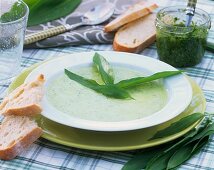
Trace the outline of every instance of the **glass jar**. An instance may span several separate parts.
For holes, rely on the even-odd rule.
[[[207,35],[209,30],[211,26],[210,16],[204,11],[200,9],[195,9],[195,14],[192,19],[192,21],[189,27],[185,27],[186,15],[186,11],[185,6],[171,6],[173,7],[168,7],[161,9],[157,14],[156,23],[156,42],[158,55],[160,60],[165,62],[175,67],[182,67],[193,66],[199,63],[204,55],[205,51]]]

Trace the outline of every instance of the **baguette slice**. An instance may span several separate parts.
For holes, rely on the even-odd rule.
[[[29,117],[25,116],[7,116],[5,118],[0,126],[0,159],[6,160],[10,160],[14,158],[18,155],[28,147],[41,136],[42,132],[42,129],[38,127],[36,123]]]
[[[37,80],[34,81],[29,83],[26,83],[17,88],[11,93],[6,97],[0,105],[0,114],[7,116],[8,115],[30,116],[34,116],[41,113],[42,109],[41,110],[40,102],[43,96],[43,91],[44,77],[43,75],[39,75],[37,79]]]
[[[145,2],[139,2],[130,7],[126,12],[122,14],[118,17],[105,26],[104,29],[105,32],[111,32],[116,30],[120,27],[130,22],[147,15],[152,12],[152,11],[158,7],[157,4],[153,3]]]
[[[151,14],[147,16],[139,19],[128,24],[119,29],[115,36],[113,43],[113,49],[116,51],[130,52],[137,53],[139,52],[154,42],[156,38],[155,18],[156,18],[155,14]]]

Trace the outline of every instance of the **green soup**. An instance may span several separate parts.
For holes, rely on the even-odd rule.
[[[156,112],[165,106],[167,99],[167,93],[165,89],[160,81],[156,81],[148,83],[142,85],[128,90],[131,95],[135,100],[130,100],[118,99],[110,98],[103,95],[85,87],[74,81],[69,79],[66,75],[62,74],[49,83],[47,90],[46,95],[49,101],[55,108],[64,113],[77,118],[89,120],[102,121],[124,121],[138,119],[148,116]],[[113,67],[115,75],[115,82],[133,77],[144,76],[141,72],[122,67]],[[96,70],[92,67],[83,67],[79,68],[74,68],[70,70],[79,75],[92,79],[96,80],[98,83],[102,83],[99,75]]]

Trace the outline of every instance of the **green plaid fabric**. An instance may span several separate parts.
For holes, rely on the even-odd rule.
[[[136,151],[120,152],[108,152],[88,151],[60,145],[56,144],[44,139],[39,139],[29,148],[15,159],[10,161],[4,161],[0,160],[0,169],[3,170],[40,170],[38,169],[47,170],[56,170],[54,169],[69,170],[78,169],[85,170],[119,170],[128,160],[132,158]],[[207,51],[201,63],[194,67],[186,68],[187,74],[195,80],[201,87],[205,95],[207,102],[207,112],[214,112],[214,58],[213,60],[214,53]],[[61,55],[85,51],[95,51],[112,50],[111,45],[93,45],[89,46],[82,46],[58,48],[37,50],[24,50],[22,61],[22,69],[25,69],[35,63],[48,59],[57,57]],[[205,147],[196,155],[177,169],[186,170],[208,170],[214,169],[214,136]],[[208,0],[202,0],[198,2],[197,7],[205,10],[212,16],[212,28],[209,35],[210,40],[214,40],[214,1]],[[161,6],[178,5],[186,4],[187,2],[175,0],[160,0],[156,2]],[[157,58],[157,54],[155,45],[152,45],[141,53],[153,58]],[[0,86],[0,97],[3,98],[10,82],[8,82]]]

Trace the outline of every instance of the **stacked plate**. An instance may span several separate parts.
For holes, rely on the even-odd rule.
[[[204,112],[205,108],[205,100],[203,94],[198,86],[189,78],[183,74],[174,76],[157,81],[155,85],[149,84],[156,88],[157,92],[146,86],[146,92],[141,98],[134,100],[126,100],[110,99],[103,96],[83,87],[75,82],[71,81],[67,86],[63,71],[66,68],[80,73],[84,73],[90,77],[95,75],[89,73],[92,69],[92,65],[94,52],[86,52],[67,55],[54,59],[32,67],[23,72],[11,85],[9,89],[11,91],[24,82],[28,82],[33,80],[40,74],[44,74],[46,79],[45,88],[45,94],[42,103],[43,110],[42,115],[37,121],[44,130],[43,137],[54,142],[69,146],[86,149],[110,151],[115,151],[145,148],[161,144],[177,138],[181,136],[197,125],[197,122],[184,130],[170,136],[154,140],[150,140],[155,133],[160,130],[179,120],[179,119],[195,112]],[[139,75],[143,74],[148,75],[163,71],[175,71],[176,69],[169,65],[160,61],[141,55],[127,53],[109,52],[98,52],[103,56],[116,68],[115,77],[119,74],[123,77],[129,76],[133,74]],[[70,85],[73,89],[69,90]]]

